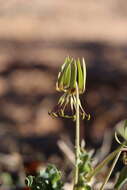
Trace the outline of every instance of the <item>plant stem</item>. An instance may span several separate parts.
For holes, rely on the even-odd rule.
[[[79,92],[77,82],[76,85],[76,128],[75,143],[75,168],[74,183],[74,187],[77,185],[78,181],[78,177],[79,173],[78,168],[78,164],[80,149],[80,124],[79,109]]]
[[[119,152],[123,146],[123,144],[121,145],[114,151],[107,156],[101,163],[97,165],[95,169],[87,176],[87,180],[90,181],[93,176],[97,175],[100,170],[114,158]]]
[[[103,190],[105,185],[106,185],[110,177],[117,162],[120,156],[122,150],[122,146],[121,148],[117,154],[110,169],[108,174],[105,179],[100,189],[101,190]]]

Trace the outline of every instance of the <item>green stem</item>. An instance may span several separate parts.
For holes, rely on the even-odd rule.
[[[78,170],[78,163],[80,151],[80,124],[79,109],[79,92],[77,82],[76,85],[76,129],[75,144],[75,168],[74,183],[74,189],[77,184],[78,182],[79,171]]]
[[[107,164],[109,163],[107,162],[110,162],[120,151],[122,147],[123,149],[123,144],[121,145],[114,151],[105,158],[101,163],[97,165],[95,169],[87,176],[87,180],[90,181],[93,176],[97,175],[100,170]]]
[[[104,187],[107,183],[113,171],[113,169],[114,169],[117,162],[120,156],[122,150],[122,146],[121,148],[117,154],[110,169],[107,176],[106,177],[100,189],[100,190],[104,190]]]

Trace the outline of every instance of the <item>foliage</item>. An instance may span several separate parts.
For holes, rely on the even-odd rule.
[[[61,178],[61,174],[54,165],[48,165],[48,166],[45,171],[40,171],[39,176],[38,174],[35,178],[35,176],[28,176],[25,181],[27,186],[31,188],[33,190],[62,190],[63,184]]]
[[[83,149],[82,150],[80,153],[79,158],[78,170],[79,168],[79,177],[77,186],[77,190],[91,190],[91,187],[87,184],[87,180],[86,178],[87,174],[93,170],[91,162],[91,155],[88,153]]]

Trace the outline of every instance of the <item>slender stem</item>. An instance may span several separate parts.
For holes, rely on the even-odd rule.
[[[100,189],[101,190],[103,190],[105,185],[106,185],[110,177],[117,162],[120,156],[122,150],[122,146],[121,148],[116,156],[110,169],[108,174],[105,179]]]
[[[121,145],[114,151],[107,156],[101,163],[97,165],[95,169],[87,176],[87,180],[90,181],[93,176],[97,175],[100,170],[114,158],[120,151],[123,146],[123,144]]]
[[[80,150],[80,124],[79,109],[79,92],[77,82],[76,85],[76,128],[75,143],[75,169],[74,184],[74,188],[78,182],[78,177],[79,173],[78,168],[78,162]]]

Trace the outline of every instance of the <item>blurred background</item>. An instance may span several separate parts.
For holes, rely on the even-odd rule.
[[[87,140],[86,146],[90,149],[100,149],[104,144],[107,149],[102,149],[106,152],[110,151],[113,131],[116,124],[127,117],[127,62],[127,2],[124,0],[89,0],[84,1],[80,0],[63,0],[65,1],[49,0],[45,1],[39,0],[8,0],[4,1],[0,0],[0,4],[0,143],[0,180],[2,190],[18,189],[23,186],[24,178],[26,174],[33,174],[40,168],[44,168],[48,162],[54,163],[59,167],[64,169],[64,171],[70,173],[71,167],[69,161],[68,155],[72,155],[69,151],[73,150],[75,128],[73,122],[66,119],[53,119],[48,115],[48,111],[50,111],[57,102],[61,94],[55,91],[55,87],[58,71],[66,56],[84,57],[86,61],[87,71],[86,93],[82,96],[82,101],[85,108],[86,112],[91,114],[91,121],[81,121],[81,138]],[[63,166],[63,160],[67,163]]]

